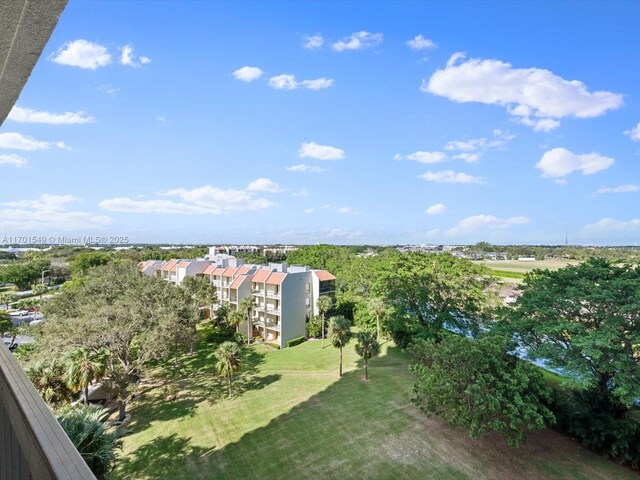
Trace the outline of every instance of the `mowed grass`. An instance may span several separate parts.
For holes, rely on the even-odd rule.
[[[492,269],[504,272],[512,272],[525,273],[535,269],[543,269],[556,270],[564,267],[568,265],[576,265],[580,262],[564,260],[556,259],[551,259],[549,260],[523,261],[511,260],[497,260],[493,261],[487,260],[479,262]]]
[[[626,479],[637,478],[633,473],[582,448],[568,438],[549,430],[533,433],[527,445],[515,449],[507,447],[500,437],[492,435],[480,440],[471,440],[464,432],[452,429],[435,417],[427,417],[410,402],[412,379],[407,355],[390,344],[383,344],[381,356],[370,362],[370,382],[363,381],[363,370],[352,345],[345,349],[345,376],[338,378],[338,351],[329,345],[323,349],[320,341],[310,341],[289,349],[275,350],[259,345],[250,348],[246,369],[237,378],[235,397],[227,398],[226,384],[214,375],[211,347],[205,344],[179,367],[174,382],[181,391],[176,399],[168,401],[162,386],[149,390],[130,405],[133,418],[114,477],[120,479],[463,479]]]

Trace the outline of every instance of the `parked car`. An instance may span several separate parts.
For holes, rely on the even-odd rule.
[[[10,313],[11,316],[25,316],[29,315],[29,311],[27,310],[22,309]]]

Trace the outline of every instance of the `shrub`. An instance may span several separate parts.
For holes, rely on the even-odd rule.
[[[311,338],[320,338],[322,335],[322,318],[319,316],[312,316],[309,320],[306,325],[307,331],[307,336]]]
[[[305,337],[297,337],[292,339],[291,339],[286,342],[287,347],[292,347],[300,344],[304,342],[305,341]]]
[[[235,330],[232,326],[225,324],[222,324],[211,327],[210,331],[206,333],[205,338],[206,342],[210,343],[219,344],[229,340],[233,340],[236,334]]]

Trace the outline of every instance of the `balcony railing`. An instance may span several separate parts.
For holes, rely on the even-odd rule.
[[[0,344],[0,479],[58,480],[96,480],[94,476],[76,449],[7,348]]]
[[[271,292],[267,291],[266,296],[269,298],[280,298],[280,294],[277,292]]]

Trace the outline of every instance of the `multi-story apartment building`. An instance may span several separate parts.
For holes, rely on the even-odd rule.
[[[251,321],[248,320],[239,325],[239,330],[251,337],[260,337],[269,342],[277,343],[281,348],[286,346],[287,340],[306,335],[306,323],[310,316],[318,314],[317,299],[323,295],[335,295],[335,276],[324,270],[314,270],[307,266],[288,265],[283,263],[272,263],[268,265],[245,265],[242,260],[226,254],[217,254],[206,260],[195,260],[173,259],[166,262],[153,261],[141,262],[138,267],[142,273],[155,276],[179,285],[186,276],[202,276],[208,278],[216,288],[219,304],[228,306],[232,310],[237,310],[242,300],[249,297],[253,298],[254,307],[251,313]]]

